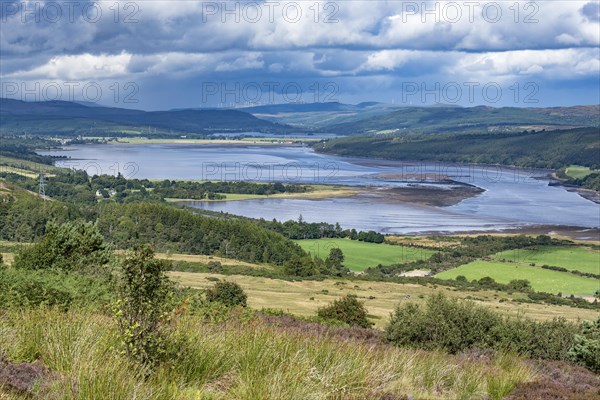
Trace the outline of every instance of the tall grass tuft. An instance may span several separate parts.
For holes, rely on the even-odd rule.
[[[119,343],[116,324],[111,318],[84,310],[65,312],[55,309],[33,309],[24,311],[0,311],[0,352],[13,362],[39,360],[54,373],[49,388],[52,399],[167,399],[171,400],[188,399],[218,400],[233,399],[299,399],[314,400],[337,399],[376,399],[394,395],[433,399],[460,399],[501,398],[510,392],[516,384],[534,379],[533,372],[514,354],[502,354],[489,358],[453,356],[441,352],[410,349],[380,344],[368,344],[300,331],[291,331],[267,324],[258,319],[232,318],[226,323],[211,323],[196,315],[182,315],[174,322],[174,333],[167,349],[170,358],[150,373],[118,351]],[[12,399],[11,394],[0,389],[2,398]]]

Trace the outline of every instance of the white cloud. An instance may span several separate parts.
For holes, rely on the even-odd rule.
[[[103,54],[99,55],[85,54],[52,57],[46,64],[39,66],[27,71],[18,71],[7,75],[7,77],[36,78],[44,78],[70,80],[98,79],[122,77],[128,73],[128,65],[131,60],[132,56],[125,52],[115,55],[111,55]]]
[[[227,72],[240,70],[245,69],[260,69],[264,67],[264,62],[261,58],[261,53],[251,53],[238,57],[231,61],[225,61],[221,62],[216,66],[215,71],[222,72],[227,71]]]
[[[597,49],[591,48],[585,49],[530,50],[474,54],[467,53],[457,57],[456,62],[444,72],[477,79],[511,80],[523,75],[536,76],[551,79],[573,79],[579,76],[598,76],[600,72],[599,64],[600,56]]]

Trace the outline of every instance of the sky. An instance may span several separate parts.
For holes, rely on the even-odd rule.
[[[0,0],[0,96],[29,101],[62,100],[87,102],[106,106],[154,110],[178,108],[239,107],[261,104],[334,101],[353,103],[375,101],[408,106],[442,104],[531,107],[600,104],[600,1],[317,1],[126,1],[14,1]]]

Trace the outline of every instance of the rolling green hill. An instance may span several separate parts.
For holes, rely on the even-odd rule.
[[[352,135],[370,133],[438,133],[479,132],[483,131],[498,132],[511,132],[534,128],[540,130],[544,128],[600,126],[600,105],[586,106],[546,108],[524,108],[510,107],[496,108],[484,106],[465,108],[453,106],[421,107],[404,107],[383,115],[377,115],[357,121],[352,121],[330,125],[322,128],[323,131],[344,135]]]
[[[285,124],[308,129],[314,128],[320,130],[327,126],[357,121],[386,114],[399,108],[400,107],[389,104],[374,102],[365,102],[354,105],[335,102],[320,103],[284,104],[266,105],[244,108],[242,110],[250,113],[259,118],[278,123]]]
[[[265,133],[284,133],[289,131],[289,127],[262,120],[248,113],[235,110],[177,110],[149,112],[129,109],[102,107],[91,107],[77,103],[61,101],[35,102],[27,102],[2,98],[0,102],[0,134],[19,134],[23,133],[48,134],[83,134],[90,135],[108,133],[158,135],[203,134],[227,132],[244,132],[253,131]]]

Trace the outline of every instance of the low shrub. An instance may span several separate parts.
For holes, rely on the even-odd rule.
[[[133,252],[126,257],[122,263],[122,276],[119,291],[119,298],[115,308],[115,314],[124,351],[129,357],[147,367],[153,367],[161,361],[166,351],[166,342],[168,335],[171,301],[173,297],[173,287],[165,273],[168,269],[167,263],[161,260],[154,259],[154,251],[148,245],[134,248]]]
[[[46,234],[40,241],[31,246],[23,247],[17,254],[13,263],[13,267],[19,269],[38,270],[42,269],[49,270],[72,271],[94,275],[105,275],[110,272],[107,267],[110,260],[110,253],[96,225],[79,221],[75,221],[59,225],[50,222],[46,227]]]
[[[247,307],[247,296],[241,287],[236,283],[228,281],[219,281],[211,288],[207,289],[206,296],[207,301],[212,302],[219,302],[229,307],[238,306]]]
[[[597,373],[600,373],[600,316],[594,323],[584,322],[582,331],[580,335],[576,335],[573,345],[569,352],[569,358],[573,361]]]
[[[485,307],[476,305],[474,302],[448,298],[442,294],[435,294],[423,305],[408,303],[398,306],[392,316],[389,324],[386,328],[386,339],[398,345],[430,349],[442,349],[451,353],[456,353],[472,348],[488,348],[505,351],[512,351],[535,358],[559,360],[566,359],[569,350],[573,344],[574,336],[579,330],[577,326],[562,319],[542,322],[538,322],[524,318],[507,317]]]
[[[221,262],[217,261],[212,261],[212,260],[208,262],[207,267],[209,271],[215,273],[219,273],[223,272],[223,268]]]
[[[340,299],[335,300],[334,302],[327,306],[318,310],[317,314],[320,318],[337,320],[346,323],[351,326],[356,326],[366,328],[370,328],[373,324],[368,319],[368,315],[363,303],[359,301],[355,295],[349,294]]]
[[[114,284],[110,281],[76,273],[68,273],[59,271],[31,270],[20,270],[12,268],[0,269],[0,308],[20,308],[28,306],[55,306],[63,309],[67,309],[77,306],[107,306],[114,300]]]

